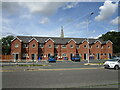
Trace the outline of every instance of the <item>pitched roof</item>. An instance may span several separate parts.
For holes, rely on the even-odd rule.
[[[29,36],[16,36],[21,40],[22,40],[23,43],[29,43],[29,40],[33,39],[31,38],[36,38],[36,41],[37,39],[39,43],[45,43],[46,40],[50,38],[54,41],[55,44],[65,44],[69,42],[67,41],[70,41],[72,39],[76,41],[76,45],[77,44],[83,43],[81,42],[88,39],[86,38],[68,38],[54,37],[43,37]],[[99,39],[97,39],[89,38],[89,44],[93,44],[96,40],[98,40],[102,43],[104,43],[104,41]]]

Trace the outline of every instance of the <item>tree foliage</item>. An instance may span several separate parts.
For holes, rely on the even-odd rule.
[[[9,36],[5,37],[4,36],[1,40],[0,38],[0,41],[2,45],[2,54],[5,55],[9,55],[11,51],[11,40],[15,39],[14,38],[14,36]]]
[[[108,33],[104,34],[100,37],[99,38],[99,39],[103,39],[105,41],[109,40],[113,42],[113,53],[120,53],[120,32],[106,32]]]

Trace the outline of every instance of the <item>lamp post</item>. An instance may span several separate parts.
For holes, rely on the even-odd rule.
[[[89,31],[88,25],[89,27],[89,20],[90,16],[94,14],[93,12],[88,16],[87,21],[87,35]],[[88,64],[89,62],[89,38],[87,38],[88,44],[87,48],[88,46],[88,56],[87,54]]]

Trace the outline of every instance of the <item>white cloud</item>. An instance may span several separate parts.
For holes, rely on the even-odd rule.
[[[95,17],[96,22],[97,21],[101,21],[106,19],[111,16],[116,12],[118,5],[117,3],[113,4],[115,3],[111,3],[113,2],[108,0],[106,1],[105,1],[104,5],[100,7],[99,6],[100,11],[98,16]]]
[[[111,21],[111,23],[116,25],[120,24],[120,19],[119,21],[120,17],[117,17]]]
[[[45,24],[49,22],[50,20],[46,17],[42,18],[39,22],[41,24]]]
[[[61,7],[66,3],[64,2],[3,2],[2,5],[2,11],[7,13],[7,16],[14,15],[19,15],[19,17],[22,13],[22,15],[26,12],[32,14],[39,14],[37,15],[41,14],[46,15],[50,15],[54,13]],[[24,11],[27,10],[29,11]]]
[[[63,2],[32,2],[34,3],[30,2],[23,2],[25,3],[20,3],[20,5],[26,7],[29,11],[30,13],[35,14],[41,14],[48,15],[52,14],[65,3]]]
[[[78,2],[73,2],[71,3],[67,3],[63,9],[66,10],[64,9],[68,9],[73,8],[77,6]]]

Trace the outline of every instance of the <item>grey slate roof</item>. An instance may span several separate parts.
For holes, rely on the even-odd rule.
[[[21,40],[22,40],[23,43],[28,43],[32,38],[36,38],[34,39],[38,40],[39,43],[46,43],[44,42],[50,38],[54,41],[55,44],[66,44],[67,43],[72,39],[77,43],[75,44],[80,44],[81,43],[85,40],[87,40],[87,38],[68,38],[54,37],[38,37],[34,36],[36,37],[32,36],[16,36]],[[98,40],[102,43],[104,43],[106,42],[99,39],[97,39],[89,38],[89,44],[93,44],[96,40]]]

